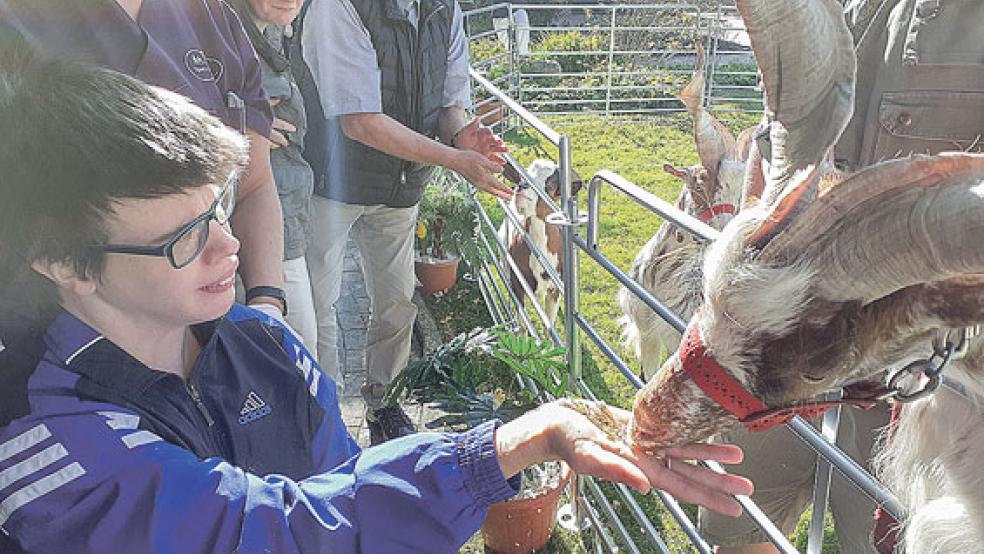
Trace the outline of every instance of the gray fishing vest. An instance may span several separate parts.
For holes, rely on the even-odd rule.
[[[454,6],[449,0],[420,0],[418,24],[416,30],[395,0],[353,0],[353,4],[369,32],[381,73],[381,97],[383,113],[422,135],[433,138],[437,137],[439,115],[442,107]],[[346,137],[342,131],[339,118],[328,118],[325,125],[327,159],[316,183],[316,194],[346,203],[365,205],[383,204],[392,207],[411,207],[419,201],[424,187],[433,172],[433,166],[406,161],[389,155]]]
[[[959,150],[984,151],[984,39],[984,0],[880,0],[876,9],[867,11],[870,18],[856,26],[858,62],[856,106],[852,120],[835,149],[835,157],[848,168],[859,168],[874,163],[915,153],[934,153]]]

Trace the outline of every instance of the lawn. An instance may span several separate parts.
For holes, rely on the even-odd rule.
[[[664,162],[679,166],[695,164],[698,160],[692,135],[691,121],[686,114],[673,114],[639,122],[590,116],[546,121],[551,126],[571,139],[574,167],[585,181],[601,169],[611,170],[664,199],[673,202],[680,191],[681,182],[662,170]],[[600,251],[626,272],[636,254],[662,223],[658,217],[615,191],[607,189],[602,192],[600,228]],[[638,365],[629,351],[622,346],[617,320],[621,315],[616,299],[619,283],[603,269],[586,256],[580,255],[580,312],[633,368]],[[636,390],[592,344],[585,349],[585,377],[596,394],[610,403],[628,406]],[[468,283],[458,292],[431,302],[437,316],[446,325],[458,325],[457,332],[482,321],[483,316],[474,311],[480,300],[473,284]],[[637,498],[652,518],[673,553],[693,552],[689,542],[654,496]],[[509,132],[505,137],[513,155],[524,165],[539,157],[557,158],[556,149],[545,140],[523,130]],[[735,133],[757,121],[758,114],[719,112],[718,118]],[[503,216],[495,201],[482,194],[480,199],[497,226]],[[793,537],[798,547],[805,548],[808,513]],[[839,552],[832,530],[828,524],[824,552]],[[637,539],[641,537],[641,531],[629,524],[629,531]],[[620,515],[628,524],[633,519],[625,512]],[[551,552],[569,552],[564,547]],[[586,192],[581,199],[583,210]],[[695,516],[693,507],[686,510]],[[458,319],[467,320],[463,326]],[[644,540],[638,544],[644,548]]]
[[[664,199],[674,202],[682,182],[662,170],[664,162],[683,167],[697,162],[690,118],[683,114],[672,114],[639,122],[588,116],[547,122],[571,139],[574,168],[585,181],[601,169],[611,170]],[[600,252],[627,272],[636,254],[662,224],[660,218],[616,191],[606,187],[601,194]],[[616,299],[619,283],[583,253],[580,257],[580,312],[633,367],[637,365],[628,351],[622,347],[617,320],[621,315]],[[626,406],[631,400],[634,390],[625,378],[595,349],[593,358],[601,369],[598,393],[610,402]],[[521,131],[509,133],[506,138],[513,154],[523,165],[538,157],[558,158],[555,149],[545,140]],[[736,131],[755,122],[758,115],[739,113],[721,113],[721,121]],[[486,197],[483,202],[495,219],[501,216],[497,207]],[[583,210],[586,191],[581,197]]]

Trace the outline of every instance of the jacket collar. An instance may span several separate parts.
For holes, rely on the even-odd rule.
[[[60,363],[72,371],[114,389],[141,392],[154,383],[172,374],[150,368],[72,314],[63,310],[57,315],[45,334],[44,341],[49,351]],[[192,326],[192,332],[196,339],[205,347],[213,337],[224,317],[219,319]]]

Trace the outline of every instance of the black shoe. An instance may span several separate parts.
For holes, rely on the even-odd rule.
[[[374,446],[395,438],[416,433],[416,428],[400,406],[394,405],[372,410],[367,413],[367,420],[370,431],[370,443]]]

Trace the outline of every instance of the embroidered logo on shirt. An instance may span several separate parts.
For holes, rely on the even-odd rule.
[[[254,391],[250,391],[245,400],[240,412],[241,415],[237,421],[242,425],[246,425],[263,417],[271,413],[271,408]]]
[[[221,78],[223,71],[223,65],[219,59],[209,57],[200,49],[192,49],[187,51],[184,58],[184,62],[187,69],[191,74],[200,80],[205,81],[216,81]]]

